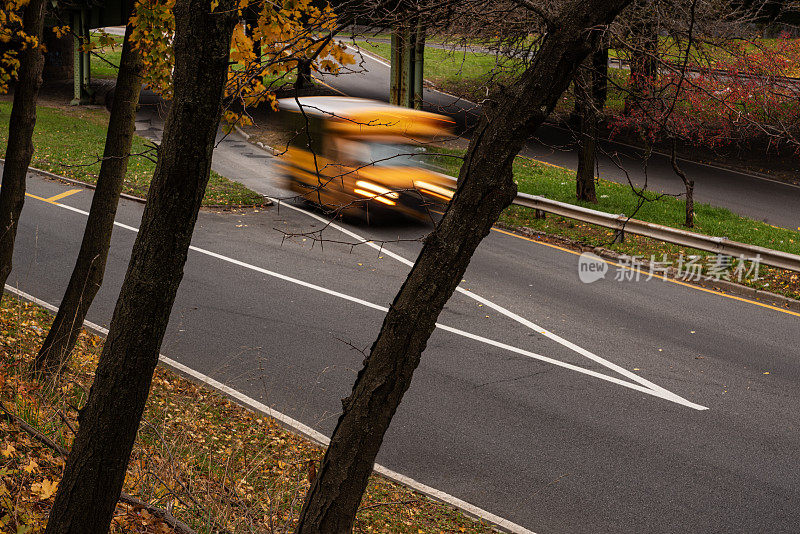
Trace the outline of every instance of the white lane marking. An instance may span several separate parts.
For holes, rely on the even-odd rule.
[[[632,373],[633,377],[641,379],[645,383],[632,383],[588,369],[563,362],[520,348],[441,324],[437,322],[436,327],[463,337],[513,352],[517,354],[565,368],[663,399],[697,410],[707,410],[707,407],[689,401],[659,386],[649,387],[650,382]],[[217,253],[191,245],[190,250],[257,272],[310,289],[346,300],[386,313],[388,308],[365,300],[263,268]],[[609,366],[617,366],[563,339],[569,348],[574,347],[594,356],[597,362]],[[54,205],[88,216],[86,211],[59,203],[47,203]],[[115,225],[137,233],[138,229],[115,221]],[[358,235],[334,224],[348,235],[361,239]],[[392,257],[396,257],[402,261],[409,262],[402,257],[387,250]],[[520,317],[495,304],[498,310],[503,310],[515,317]],[[293,209],[306,213],[311,216],[318,217],[299,208],[288,206]],[[465,292],[468,296],[477,297],[470,292]],[[364,242],[377,247],[373,242]],[[543,329],[540,333],[548,332]],[[561,338],[552,334],[556,338]]]
[[[386,67],[391,69],[391,65],[381,58],[380,57],[366,51],[358,45],[350,44],[345,45],[349,48],[353,48],[359,53],[368,58]],[[471,101],[442,91],[431,87],[426,87],[425,90],[435,92],[445,96],[453,98],[454,102],[463,102],[474,105],[476,110],[479,106],[479,105]],[[334,87],[333,89],[342,92]],[[430,83],[428,80],[424,80]]]
[[[346,45],[347,48],[353,48],[359,53],[388,68],[391,68],[391,65],[384,60],[366,51],[358,45],[355,45],[351,43]]]
[[[563,338],[505,308],[466,289],[459,286],[455,290],[483,304],[488,307],[558,343],[573,351],[622,375],[629,379],[655,391],[680,398],[662,387],[657,385],[650,381]],[[333,228],[393,258],[410,267],[413,266],[413,262],[389,250],[385,246],[377,244],[343,227],[312,213],[297,207],[284,203],[283,205],[312,217],[328,224]],[[367,57],[387,67],[391,68],[390,64],[366,52],[356,45],[355,49]],[[275,203],[279,201],[272,199]]]
[[[470,298],[527,327],[565,347],[599,364],[618,373],[635,382],[655,392],[660,396],[681,404],[689,402],[677,395],[630,371],[583,348],[499,305],[467,289],[457,286],[456,291]],[[318,215],[286,203],[282,205],[306,214],[353,238],[366,245],[385,254],[410,267],[413,266],[413,262],[364,237]],[[689,403],[696,409],[708,409],[694,403]]]
[[[447,326],[437,322],[436,327],[454,334],[528,357],[591,376],[689,407],[699,410],[706,410],[706,407],[693,403],[661,388],[656,389],[629,382],[588,369],[567,363],[510,345],[452,327]],[[349,295],[263,268],[191,245],[190,250],[254,271],[361,305],[386,313],[390,308]]]
[[[280,422],[294,431],[323,446],[327,447],[331,441],[327,436],[304,424],[214,379],[160,353],[159,360],[166,366],[191,377],[232,398],[252,410],[260,412]],[[471,515],[502,527],[514,534],[536,534],[530,530],[451,495],[424,484],[376,463],[373,467],[375,472],[419,492],[458,508]],[[57,313],[57,307],[11,286],[6,284],[6,290],[24,299]],[[107,336],[109,330],[86,319],[83,325],[103,336]]]

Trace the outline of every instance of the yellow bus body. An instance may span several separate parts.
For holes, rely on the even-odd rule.
[[[295,193],[327,210],[345,213],[377,211],[390,211],[421,219],[430,218],[429,206],[433,203],[447,203],[452,196],[454,182],[452,178],[424,165],[419,159],[422,150],[430,143],[451,136],[452,121],[439,115],[361,99],[321,97],[279,100],[279,105],[298,132],[280,159],[288,187]]]

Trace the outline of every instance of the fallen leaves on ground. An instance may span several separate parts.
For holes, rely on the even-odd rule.
[[[292,531],[304,497],[324,451],[312,443],[283,429],[274,420],[245,408],[166,369],[158,367],[125,479],[124,491],[171,514],[201,532],[210,531],[251,532],[266,533]],[[74,435],[66,423],[77,429],[77,410],[85,403],[103,340],[84,331],[79,338],[75,353],[57,387],[45,387],[29,379],[26,371],[53,318],[43,309],[6,295],[0,309],[0,399],[10,411],[59,445],[69,449]],[[64,470],[65,459],[25,432],[8,417],[0,413],[0,533],[41,533]],[[448,506],[430,500],[386,479],[373,475],[356,521],[354,532],[432,533],[447,532],[489,533],[493,530],[487,525],[472,520]],[[147,510],[118,503],[111,531],[164,534],[173,530]],[[232,361],[241,349],[232,350]]]

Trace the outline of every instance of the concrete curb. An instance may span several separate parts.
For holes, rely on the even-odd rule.
[[[29,165],[28,171],[52,179],[68,183],[75,185],[79,185],[91,189],[96,189],[96,185],[78,180],[58,175]],[[120,198],[146,204],[146,199],[128,194],[124,193],[120,193]],[[0,157],[0,164],[4,164],[5,160]]]
[[[245,138],[246,141],[252,145],[257,147],[274,156],[279,153],[274,148],[258,141],[251,141],[251,135],[245,132],[242,128],[237,125],[234,125],[234,130],[240,135]]]
[[[159,354],[159,364],[202,386],[212,389],[243,407],[271,418],[287,430],[320,446],[327,447],[329,440],[325,435],[259,402],[224,384],[162,354]],[[434,500],[450,506],[467,516],[490,525],[496,531],[511,534],[537,534],[523,527],[462,500],[375,463],[374,472],[379,475]],[[57,313],[57,307],[7,284],[3,291],[42,307],[52,313]],[[109,330],[85,319],[83,327],[105,338]]]

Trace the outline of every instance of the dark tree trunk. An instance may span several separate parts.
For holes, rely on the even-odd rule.
[[[301,58],[298,60],[297,75],[294,87],[296,90],[305,89],[314,85],[311,73],[312,60]]]
[[[578,201],[583,201],[597,203],[595,177],[597,136],[598,132],[597,123],[597,119],[594,112],[588,109],[591,105],[583,107],[580,119],[580,144],[578,154],[578,163],[576,175],[576,197]]]
[[[673,144],[670,158],[672,167],[674,171],[682,181],[684,185],[686,198],[685,205],[685,221],[684,225],[689,228],[694,228],[694,201],[693,196],[694,184],[694,180],[689,178],[681,168],[677,165],[676,148],[677,141],[673,141]]]
[[[687,180],[684,182],[685,188],[686,197],[685,208],[685,226],[689,228],[694,228],[694,202],[693,198],[694,180]]]
[[[251,3],[245,10],[245,33],[252,39],[258,26],[258,22],[259,18],[261,5],[256,3]],[[253,50],[257,64],[261,65],[261,41],[253,39]],[[260,73],[255,79],[261,80],[264,78]]]
[[[652,94],[658,74],[658,37],[657,28],[653,21],[647,19],[650,13],[642,13],[645,19],[633,25],[630,40],[632,48],[630,56],[630,75],[627,94],[625,100],[623,114],[629,114],[638,106],[642,105],[643,101],[653,97]]]
[[[160,347],[183,270],[196,218],[209,176],[213,146],[219,123],[224,84],[226,80],[232,31],[237,17],[236,6],[232,0],[224,0],[210,13],[208,0],[178,0],[174,9],[176,22],[174,87],[175,93],[166,121],[159,157],[141,224],[88,400],[79,417],[79,428],[54,502],[46,532],[50,534],[107,532],[120,493],[131,451],[148,394]]]
[[[600,116],[603,114],[607,98],[608,86],[608,71],[609,49],[606,41],[601,48],[593,53],[591,57],[592,69],[593,76],[592,79],[592,98],[593,98]]]
[[[55,319],[35,360],[35,369],[46,374],[56,373],[67,360],[74,346],[89,308],[102,283],[118,202],[125,176],[135,128],[135,119],[142,79],[142,66],[139,54],[133,47],[129,39],[132,28],[129,24],[126,31],[108,127],[103,159],[79,255],[67,288]]]
[[[482,121],[473,135],[458,181],[458,188],[442,219],[428,238],[416,262],[385,317],[381,330],[348,398],[343,401],[343,410],[323,460],[306,498],[296,531],[300,534],[323,533],[330,534],[349,533],[385,432],[411,380],[440,312],[460,281],[476,248],[504,208],[509,205],[516,193],[512,170],[513,161],[528,135],[546,118],[569,83],[578,65],[598,44],[596,32],[587,32],[587,28],[609,23],[629,0],[574,0],[567,5],[547,36],[533,64],[501,97],[496,107],[484,110]]]
[[[34,150],[32,139],[36,120],[36,106],[44,61],[42,49],[29,47],[20,53],[20,64],[9,123],[9,137],[5,157],[0,195],[0,301],[4,287],[12,268],[13,249],[20,215],[24,204],[26,185],[26,176]],[[23,29],[27,35],[34,36],[41,42],[46,0],[31,0],[24,9],[23,18]]]
[[[605,104],[607,92],[607,73],[608,49],[603,47],[585,60],[583,66],[576,74],[574,83],[576,103],[580,124],[578,159],[578,165],[576,175],[576,196],[579,201],[597,202],[595,178],[596,158],[596,151],[598,139],[598,128]]]

